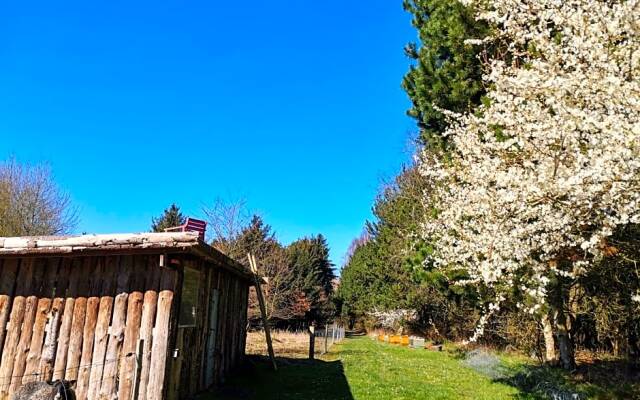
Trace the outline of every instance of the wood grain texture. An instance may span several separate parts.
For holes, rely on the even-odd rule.
[[[89,284],[86,312],[83,330],[82,351],[76,386],[76,394],[77,400],[85,400],[87,399],[94,345],[95,333],[98,317],[100,301],[100,296],[102,289],[102,282],[104,266],[104,258],[97,257],[90,261],[91,266],[90,270],[93,271]]]
[[[2,274],[2,279],[0,279],[0,359],[2,357],[7,324],[10,316],[12,302],[18,269],[19,259],[8,259],[6,260],[2,260],[1,270]]]

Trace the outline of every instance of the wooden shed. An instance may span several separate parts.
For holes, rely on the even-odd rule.
[[[248,292],[253,278],[244,267],[201,241],[197,233],[180,232],[49,237],[0,238],[0,400],[6,400],[26,381],[71,380],[78,400],[183,399],[218,383],[241,361],[245,348]]]

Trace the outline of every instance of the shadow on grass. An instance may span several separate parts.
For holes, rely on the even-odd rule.
[[[582,365],[571,373],[556,367],[541,365],[526,365],[504,370],[504,377],[495,380],[517,388],[522,392],[515,398],[522,399],[555,399],[559,400],[596,399],[640,399],[640,370],[637,365],[623,361],[606,361],[601,360]]]
[[[238,399],[247,400],[258,399],[263,400],[280,399],[285,400],[289,399],[328,400],[354,400],[351,392],[340,361],[328,361],[287,358],[278,358],[278,371],[273,371],[268,357],[258,356],[249,356],[244,366],[233,374],[233,378],[229,379],[225,384],[214,392],[205,394],[198,398],[202,400],[221,400]]]

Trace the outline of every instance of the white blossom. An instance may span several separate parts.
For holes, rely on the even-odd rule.
[[[397,309],[386,311],[381,311],[376,308],[373,312],[367,313],[371,316],[374,317],[377,323],[380,327],[391,329],[397,329],[402,323],[414,321],[417,317],[417,310]]]
[[[478,18],[486,19],[497,27],[494,35],[473,44],[492,40],[507,44],[510,63],[498,58],[490,60],[485,78],[490,104],[471,115],[446,114],[453,120],[445,135],[453,144],[452,155],[444,161],[426,150],[422,155],[420,169],[422,174],[433,182],[435,193],[425,194],[425,202],[438,207],[437,216],[424,220],[422,232],[426,240],[437,241],[432,261],[442,267],[463,269],[469,275],[469,281],[495,288],[516,282],[533,300],[534,306],[522,306],[535,314],[546,300],[546,288],[551,275],[576,277],[588,270],[594,258],[602,255],[607,239],[619,225],[640,222],[640,1],[562,0],[464,0],[479,9]],[[483,327],[489,312],[479,323]]]

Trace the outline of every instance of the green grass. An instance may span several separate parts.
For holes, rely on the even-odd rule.
[[[251,368],[241,371],[217,393],[207,395],[206,399],[288,399],[331,400],[428,399],[511,399],[518,393],[516,389],[505,384],[493,382],[488,378],[466,367],[448,353],[409,349],[376,342],[366,337],[348,339],[342,344],[334,346],[329,354],[315,362],[291,359],[279,359],[279,372],[270,371],[269,365],[263,357],[253,358]]]
[[[396,399],[400,400],[427,399],[512,399],[519,391],[505,384],[494,382],[489,378],[466,367],[449,353],[410,349],[376,342],[365,337],[348,341],[344,344],[340,355],[354,399],[362,400],[375,399]]]
[[[640,384],[633,374],[614,376],[624,372],[624,368],[604,364],[581,369],[572,375],[555,368],[541,366],[524,357],[501,353],[497,362],[501,377],[492,379],[482,367],[474,366],[478,371],[466,365],[461,354],[454,348],[450,351],[439,352],[411,349],[377,342],[366,337],[345,339],[343,344],[333,346],[330,353],[315,361],[292,358],[278,358],[279,371],[272,372],[268,358],[260,356],[251,356],[244,370],[239,371],[217,392],[204,395],[203,400],[257,399],[264,400],[368,400],[499,399],[572,399],[575,393],[579,399],[631,399],[640,398]]]

